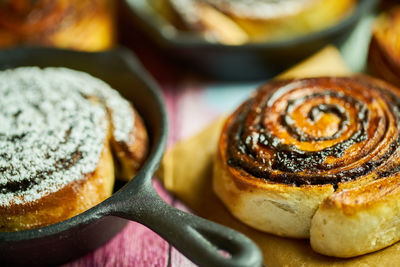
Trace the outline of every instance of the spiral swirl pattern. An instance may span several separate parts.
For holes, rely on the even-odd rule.
[[[6,206],[12,204],[19,204],[34,201],[70,183],[84,178],[95,170],[106,139],[108,137],[109,129],[113,129],[113,138],[119,142],[128,139],[133,126],[133,112],[129,103],[120,97],[118,93],[103,82],[87,74],[63,68],[52,68],[42,69],[31,67],[27,67],[0,72],[0,206]]]
[[[318,78],[273,82],[263,86],[248,100],[239,107],[228,120],[226,136],[226,158],[228,165],[251,176],[272,182],[290,184],[296,186],[307,185],[330,184],[336,186],[340,183],[362,178],[377,179],[395,174],[400,170],[399,154],[400,96],[396,90],[385,83],[365,76],[330,78]]]

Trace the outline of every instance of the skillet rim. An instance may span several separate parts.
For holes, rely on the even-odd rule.
[[[177,29],[171,24],[167,22],[154,10],[157,15],[157,20],[151,18],[150,14],[144,14],[133,5],[136,0],[124,0],[125,4],[129,7],[130,11],[139,19],[142,24],[140,28],[146,27],[151,30],[147,35],[159,45],[167,48],[188,49],[212,49],[216,51],[231,51],[231,52],[260,50],[272,52],[276,50],[281,50],[311,43],[327,39],[334,39],[337,34],[347,30],[350,26],[354,24],[367,12],[372,9],[378,4],[379,0],[356,0],[356,6],[352,12],[338,22],[326,28],[296,37],[285,40],[272,41],[268,42],[250,42],[239,45],[228,45],[217,42],[210,42],[206,40],[199,34],[191,32],[186,33]],[[174,28],[175,34],[169,36],[164,29],[170,26]]]

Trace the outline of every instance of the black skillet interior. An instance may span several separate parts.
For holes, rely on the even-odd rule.
[[[198,265],[217,266],[256,266],[261,264],[261,255],[257,247],[245,236],[228,228],[180,211],[170,206],[160,199],[151,184],[151,179],[162,157],[167,137],[166,115],[161,96],[155,84],[131,53],[123,49],[99,53],[87,53],[44,48],[21,48],[0,52],[0,70],[21,66],[62,66],[87,72],[102,79],[118,90],[125,97],[132,102],[144,119],[151,141],[151,151],[146,162],[136,177],[117,191],[108,199],[85,212],[66,221],[38,229],[9,233],[0,233],[0,265],[51,265],[63,263],[80,256],[104,244],[124,227],[126,221],[118,217],[138,221],[157,232]],[[224,258],[217,250],[226,250],[232,257]]]
[[[225,80],[243,80],[266,79],[274,76],[290,66],[305,58],[328,44],[340,45],[349,37],[360,18],[373,9],[379,0],[359,0],[355,9],[352,13],[336,25],[321,31],[292,39],[274,42],[254,43],[232,46],[209,42],[197,34],[177,30],[148,5],[147,1],[135,0],[126,0],[122,9],[123,13],[133,24],[130,29],[132,34],[139,28],[140,37],[148,38],[170,57],[171,61],[179,60],[183,63],[214,78]]]

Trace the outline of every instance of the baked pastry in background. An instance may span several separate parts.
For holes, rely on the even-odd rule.
[[[228,118],[221,134],[214,167],[213,184],[214,191],[233,215],[243,222],[259,230],[286,237],[309,238],[313,249],[322,254],[339,257],[351,257],[379,250],[400,240],[400,111],[398,107],[400,100],[400,90],[382,81],[365,76],[336,78],[316,78],[276,81],[263,85]]]
[[[115,42],[114,2],[111,0],[87,0],[83,1],[77,0],[6,0],[0,2],[0,48],[9,47],[19,45],[40,45],[89,51],[96,51],[110,48]]]
[[[356,4],[357,0],[283,0],[279,1],[269,0],[256,1],[252,0],[236,0],[232,1],[226,0],[151,0],[150,2],[162,15],[179,29],[193,31],[201,33],[205,38],[223,43],[236,45],[248,42],[258,42],[273,41],[287,39],[324,29],[338,22],[351,12]]]
[[[147,135],[142,121],[129,102],[124,99],[104,82],[85,73],[63,68],[51,68],[41,69],[34,67],[24,67],[0,72],[0,231],[15,231],[35,228],[59,222],[74,216],[92,207],[111,195],[115,176],[115,161],[122,165],[122,175],[132,175],[144,160],[147,152]],[[116,167],[117,177],[120,170]]]
[[[373,74],[398,86],[400,86],[400,6],[396,6],[388,11],[381,14],[376,20],[373,26],[373,31],[369,51],[368,64],[369,68]]]

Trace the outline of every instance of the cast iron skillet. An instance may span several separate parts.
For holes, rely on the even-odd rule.
[[[167,135],[167,124],[163,101],[154,82],[140,66],[137,60],[126,50],[121,49],[102,53],[88,53],[42,48],[22,48],[0,52],[0,69],[22,66],[62,66],[87,72],[106,81],[114,88],[118,89],[122,95],[132,102],[144,119],[150,136],[150,153],[143,167],[133,180],[114,193],[111,197],[87,211],[68,220],[42,228],[17,232],[0,233],[0,265],[51,265],[63,263],[80,256],[102,245],[123,228],[127,219],[136,221],[152,229],[168,241],[195,263],[204,266],[260,266],[262,262],[261,253],[255,244],[242,234],[223,226],[176,209],[162,201],[152,186],[151,179],[160,162],[165,147]],[[218,250],[227,251],[232,257],[222,257]]]
[[[251,43],[235,46],[209,42],[201,36],[192,32],[179,31],[164,19],[144,0],[125,0],[121,10],[127,19],[133,22],[129,32],[123,34],[134,34],[136,29],[140,30],[142,36],[149,39],[174,61],[179,60],[199,71],[218,79],[229,80],[243,80],[264,79],[272,77],[289,67],[312,54],[328,44],[340,45],[349,37],[360,18],[375,7],[379,0],[357,0],[357,6],[351,14],[335,25],[324,30],[295,38],[281,41],[269,42]]]

